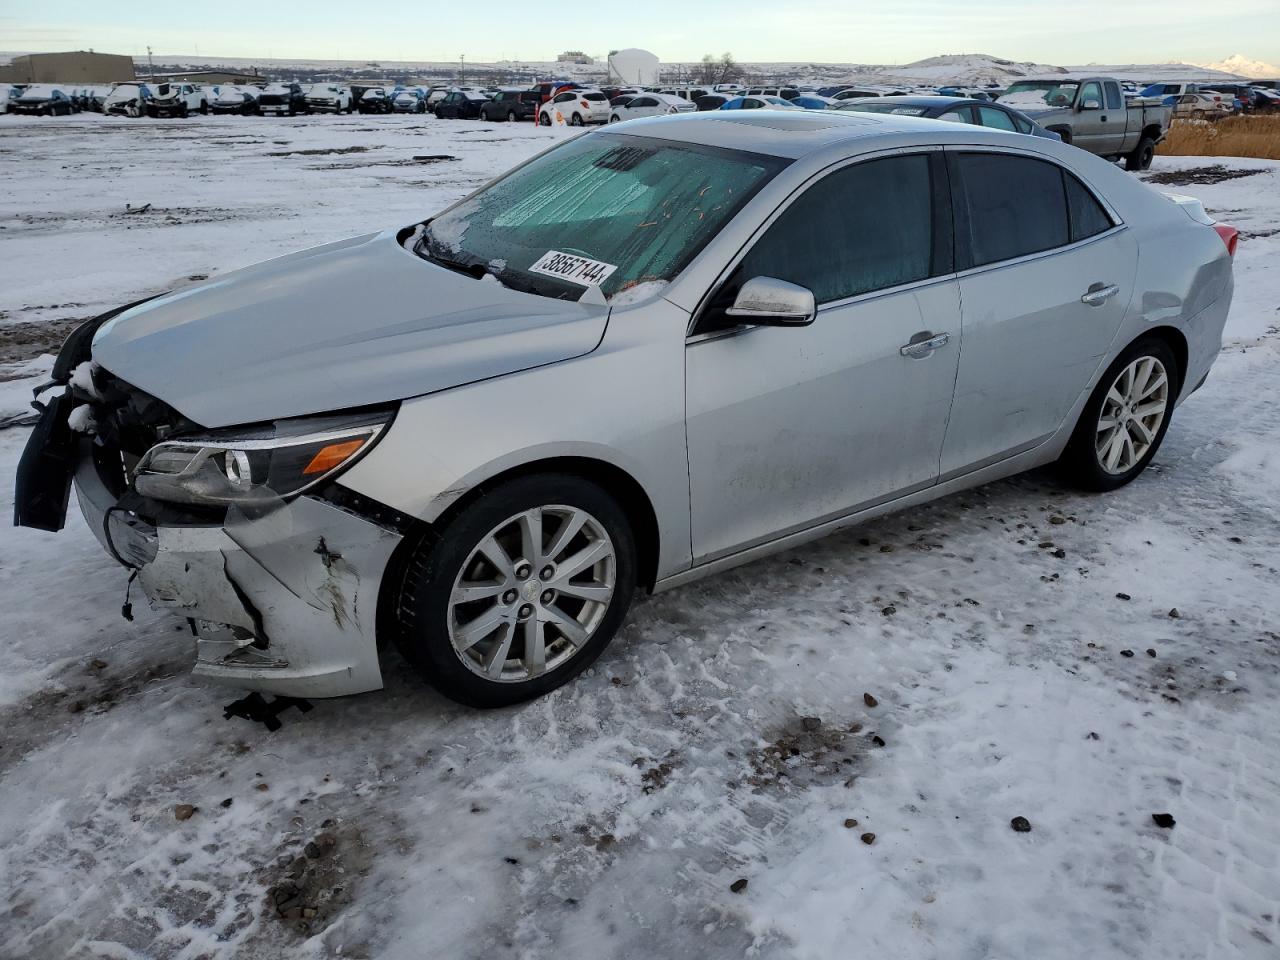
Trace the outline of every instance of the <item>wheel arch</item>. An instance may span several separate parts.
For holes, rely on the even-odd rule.
[[[390,559],[380,585],[376,629],[380,648],[391,635],[405,577],[413,558],[439,540],[452,521],[471,505],[499,486],[509,481],[533,475],[554,473],[567,474],[595,483],[616,499],[630,522],[637,549],[637,586],[651,591],[657,579],[660,538],[656,512],[649,496],[642,486],[630,473],[613,463],[590,457],[569,455],[550,457],[529,461],[498,472],[474,485],[432,521],[417,520],[412,522]]]
[[[1177,389],[1173,395],[1180,396],[1184,385],[1189,363],[1189,345],[1184,333],[1176,327],[1166,325],[1162,325],[1145,330],[1125,347],[1126,350],[1140,340],[1153,338],[1163,341],[1173,353],[1177,364]]]

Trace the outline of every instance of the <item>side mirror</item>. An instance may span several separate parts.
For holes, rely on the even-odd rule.
[[[760,276],[748,280],[740,289],[732,306],[724,310],[727,316],[742,324],[773,326],[804,326],[812,323],[816,315],[816,303],[812,291],[804,287],[775,278]]]
[[[1096,99],[1087,99],[1081,104],[1081,109],[1086,110],[1101,110],[1101,102]]]

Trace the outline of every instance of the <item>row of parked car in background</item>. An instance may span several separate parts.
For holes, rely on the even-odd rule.
[[[743,109],[792,106],[808,109],[829,109],[850,101],[903,96],[934,95],[994,103],[1020,86],[968,88],[945,86],[928,89],[877,85],[813,87],[805,84],[750,87],[738,84],[589,88],[572,81],[546,81],[527,88],[496,88],[456,84],[429,86],[279,82],[247,84],[139,80],[107,85],[75,87],[55,84],[19,84],[0,89],[0,112],[53,115],[92,111],[136,117],[187,116],[193,114],[288,115],[323,113],[430,113],[442,119],[533,120],[543,123],[605,123],[635,115],[688,110]],[[1172,117],[1211,120],[1240,113],[1280,112],[1280,80],[1265,80],[1212,84],[1161,82],[1144,86],[1117,80],[1123,98],[1158,99],[1172,110]]]

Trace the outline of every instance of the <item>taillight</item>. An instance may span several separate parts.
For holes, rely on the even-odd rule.
[[[1236,228],[1223,224],[1215,224],[1214,229],[1222,239],[1228,251],[1230,257],[1234,257],[1237,249],[1239,237],[1239,232]]]
[[[590,103],[584,99],[580,101],[582,107],[585,109],[590,109]]]

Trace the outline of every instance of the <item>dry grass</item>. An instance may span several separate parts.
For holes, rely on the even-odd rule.
[[[1280,115],[1230,117],[1217,121],[1178,120],[1172,124],[1166,138],[1157,149],[1157,154],[1172,156],[1231,156],[1280,160]]]

